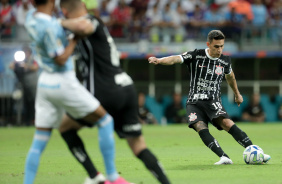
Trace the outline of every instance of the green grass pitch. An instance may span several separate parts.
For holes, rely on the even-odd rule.
[[[237,125],[246,132],[254,143],[262,147],[266,154],[270,154],[272,158],[268,164],[260,165],[248,165],[244,163],[242,154],[244,149],[227,133],[223,131],[217,131],[214,127],[210,126],[210,130],[224,150],[230,157],[234,163],[233,165],[222,165],[218,166],[212,165],[220,159],[206,147],[201,141],[197,133],[188,128],[186,124],[163,126],[144,126],[143,131],[148,147],[157,155],[170,179],[172,184],[245,184],[282,184],[282,123],[248,124],[241,123]],[[82,184],[86,176],[86,172],[82,168],[71,155],[57,131],[58,130],[54,130],[50,141],[41,158],[41,161],[35,183],[40,184]],[[0,128],[0,184],[18,184],[23,183],[23,176],[25,159],[33,137],[34,128]],[[139,184],[156,184],[158,183],[139,160],[135,158],[124,140],[116,139],[116,160],[117,168],[121,176],[132,182]],[[104,173],[104,169],[101,155],[98,149],[97,138],[97,128],[91,129],[84,128],[80,133],[84,141],[89,154],[99,170]]]

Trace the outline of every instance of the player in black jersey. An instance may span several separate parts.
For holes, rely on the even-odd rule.
[[[220,160],[214,164],[216,165],[227,164],[232,164],[232,161],[222,149],[215,138],[210,133],[208,127],[208,122],[212,123],[218,130],[224,130],[231,134],[238,143],[244,147],[252,145],[252,142],[249,138],[229,117],[221,102],[221,84],[224,76],[226,78],[227,82],[232,89],[235,95],[235,101],[239,106],[244,101],[238,89],[234,73],[231,66],[231,58],[222,54],[225,38],[224,34],[218,30],[213,30],[208,34],[207,43],[208,48],[204,49],[196,49],[193,51],[186,52],[180,55],[175,55],[162,58],[151,57],[148,59],[150,63],[154,64],[171,65],[178,63],[185,63],[190,71],[190,90],[188,96],[186,105],[187,119],[190,127],[197,131],[204,144],[220,157]],[[264,154],[264,162],[268,162],[271,156]]]
[[[86,35],[84,31],[90,29],[85,25],[80,25],[74,21],[83,17],[88,19],[91,23],[93,31],[81,40],[78,44],[77,51],[75,54],[78,72],[80,80],[84,83],[92,94],[100,101],[102,106],[111,114],[114,119],[114,128],[119,137],[127,140],[129,146],[135,155],[137,157],[144,163],[148,170],[152,172],[155,177],[163,184],[168,184],[170,183],[159,162],[152,152],[147,148],[141,129],[141,125],[138,119],[138,111],[137,94],[134,87],[132,79],[120,67],[119,55],[114,42],[103,22],[98,18],[87,14],[85,7],[83,7],[80,0],[61,0],[61,6],[64,13],[68,19],[62,22],[63,27],[68,29],[77,35]],[[72,137],[78,137],[77,131],[69,130],[64,129],[61,135],[68,133],[68,135],[73,134],[75,135]],[[84,154],[87,154],[84,149]]]

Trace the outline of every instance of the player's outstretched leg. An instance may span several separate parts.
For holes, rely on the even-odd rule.
[[[245,132],[240,129],[235,123],[230,129],[228,132],[228,133],[232,135],[235,140],[242,146],[245,148],[251,145],[253,145],[252,141],[250,139]],[[271,159],[270,155],[264,154],[264,163],[266,163]]]
[[[240,129],[235,123],[230,129],[228,132],[228,133],[232,135],[235,140],[242,146],[245,148],[249,146],[250,145],[252,145],[252,142],[245,132]]]
[[[26,160],[24,178],[24,184],[33,184],[36,175],[40,160],[40,157],[47,144],[49,140],[51,135],[51,131],[36,130],[35,134],[34,135],[33,142],[30,149]]]
[[[215,163],[215,165],[227,164],[231,164],[233,163],[231,159],[228,156],[222,149],[217,141],[210,133],[208,129],[203,129],[199,131],[199,135],[202,140],[207,147],[211,149],[214,153],[220,157],[220,161]]]
[[[148,170],[150,170],[153,174],[159,181],[162,184],[170,184],[170,183],[163,169],[158,160],[155,156],[150,150],[146,148],[147,149],[142,150],[137,156],[144,164]]]
[[[138,158],[143,162],[146,167],[161,184],[170,184],[170,182],[168,178],[165,173],[165,172],[160,163],[156,157],[146,146],[146,144],[143,136],[141,135],[137,137],[131,137],[126,138],[129,145],[131,149],[137,158]]]

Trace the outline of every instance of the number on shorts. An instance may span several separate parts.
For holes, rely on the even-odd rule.
[[[215,102],[217,103],[213,103],[211,104],[215,107],[216,111],[218,109],[222,109],[222,104],[221,106],[220,102]]]

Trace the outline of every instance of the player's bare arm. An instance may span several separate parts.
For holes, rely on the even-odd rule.
[[[235,97],[235,102],[236,102],[239,107],[242,102],[243,102],[243,98],[238,89],[237,84],[235,77],[235,75],[233,71],[229,74],[225,75],[225,77],[229,86],[231,87],[234,93]]]
[[[90,20],[85,17],[80,17],[78,18],[74,18],[61,20],[61,25],[65,28],[71,31],[75,34],[82,36],[84,36],[92,34],[94,32],[94,28],[93,24]]]
[[[61,55],[57,56],[54,58],[56,63],[61,66],[65,64],[68,59],[72,54],[77,42],[77,39],[71,39],[69,42],[69,44],[65,49],[63,53]]]
[[[152,57],[148,58],[149,63],[151,63],[157,65],[159,64],[164,65],[172,65],[178,63],[182,63],[181,56],[177,55],[173,55],[175,56],[171,56],[160,58]]]

